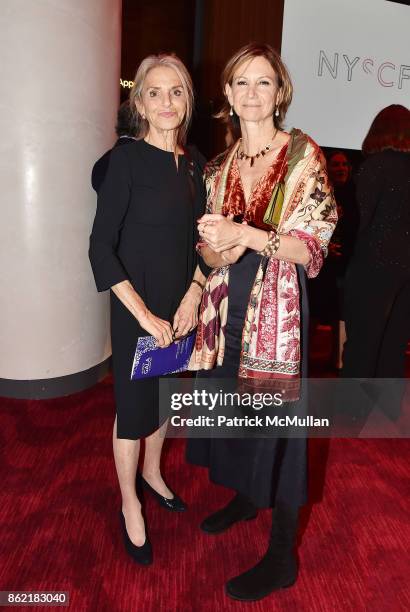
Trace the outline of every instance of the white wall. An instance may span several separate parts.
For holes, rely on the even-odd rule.
[[[90,174],[93,163],[113,142],[119,84],[121,21],[121,0],[0,0],[0,174],[1,196],[0,255],[1,264],[0,297],[0,378],[19,380],[57,377],[83,371],[103,361],[110,353],[108,326],[108,296],[97,295],[88,261],[88,238],[95,209],[96,197],[90,186]]]
[[[359,149],[373,118],[384,107],[394,103],[410,107],[410,7],[382,0],[285,0],[282,46],[282,56],[290,71],[294,85],[294,99],[288,113],[287,125],[300,128],[311,135],[320,145],[355,149]]]

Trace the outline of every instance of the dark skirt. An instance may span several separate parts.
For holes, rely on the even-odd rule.
[[[135,440],[149,436],[161,426],[166,419],[166,414],[160,417],[159,404],[159,378],[155,377],[138,380],[130,380],[131,370],[137,342],[140,336],[146,336],[147,332],[140,327],[136,319],[115,295],[111,291],[111,326],[112,356],[117,422],[117,438]]]
[[[191,463],[209,468],[209,476],[211,481],[239,492],[251,499],[255,506],[262,508],[273,507],[278,500],[295,508],[306,503],[307,499],[307,442],[305,438],[255,438],[228,438],[189,439],[187,446],[187,459]],[[228,308],[224,362],[222,366],[197,374],[201,378],[237,378],[244,321],[250,293],[261,257],[256,252],[247,252],[239,262],[230,268]],[[307,332],[309,319],[305,273],[302,266],[297,266],[301,300],[302,328],[302,376],[306,376],[307,364]],[[306,393],[300,401],[306,401]]]

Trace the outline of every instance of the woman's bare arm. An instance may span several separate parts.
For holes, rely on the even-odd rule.
[[[199,222],[199,231],[202,238],[208,244],[200,250],[206,264],[212,267],[219,267],[227,264],[223,256],[223,252],[239,246],[243,249],[251,249],[258,252],[264,249],[268,241],[268,232],[243,224],[236,223],[231,219],[218,214],[204,215]],[[275,258],[305,265],[309,262],[310,256],[306,245],[295,236],[280,235],[280,247],[274,256]]]
[[[307,265],[310,258],[309,252],[305,244],[300,240],[294,236],[280,235],[280,245],[273,258],[287,261],[298,264]],[[269,232],[248,226],[243,228],[242,236],[240,238],[240,244],[256,251],[262,251],[266,246],[268,239],[268,233]]]
[[[195,328],[198,322],[198,312],[202,297],[202,288],[205,284],[206,278],[198,266],[197,266],[192,280],[198,282],[192,282],[184,296],[175,314],[173,322],[173,328],[175,339],[182,337]]]
[[[155,337],[159,346],[164,347],[169,345],[173,340],[173,333],[171,325],[168,321],[163,320],[151,313],[140,296],[135,290],[129,280],[124,280],[112,286],[111,289],[118,298],[137,320],[141,327],[151,335]]]

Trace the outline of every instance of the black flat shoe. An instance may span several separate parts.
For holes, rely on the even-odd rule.
[[[201,523],[200,528],[205,532],[209,534],[220,534],[227,530],[238,521],[255,519],[257,515],[257,510],[247,498],[239,494],[237,494],[226,506],[208,517]]]
[[[142,546],[137,546],[133,543],[129,537],[126,527],[125,518],[121,510],[119,513],[121,527],[122,529],[124,544],[127,552],[133,559],[133,560],[142,565],[149,565],[153,562],[152,547],[147,534],[146,539]]]
[[[297,576],[297,565],[296,558],[291,552],[282,557],[280,553],[269,550],[264,557],[252,568],[227,582],[225,588],[227,595],[233,599],[241,601],[256,601],[264,598],[276,590],[284,588],[290,587],[296,582]]]
[[[187,507],[183,500],[170,489],[173,494],[173,498],[167,498],[158,493],[143,477],[140,473],[138,477],[143,488],[149,491],[161,506],[165,508],[170,511],[180,512],[186,511]]]

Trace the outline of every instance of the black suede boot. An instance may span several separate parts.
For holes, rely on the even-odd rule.
[[[288,506],[278,503],[272,511],[272,530],[268,549],[265,555],[253,568],[230,580],[226,584],[226,592],[233,599],[244,601],[255,601],[265,597],[275,590],[293,585],[297,577],[297,564],[295,550],[295,544],[298,520],[298,511]]]
[[[218,534],[224,532],[235,523],[242,520],[247,520],[254,519],[257,515],[257,510],[250,500],[246,497],[238,493],[225,507],[206,518],[200,525],[201,529],[207,533],[212,534]]]

